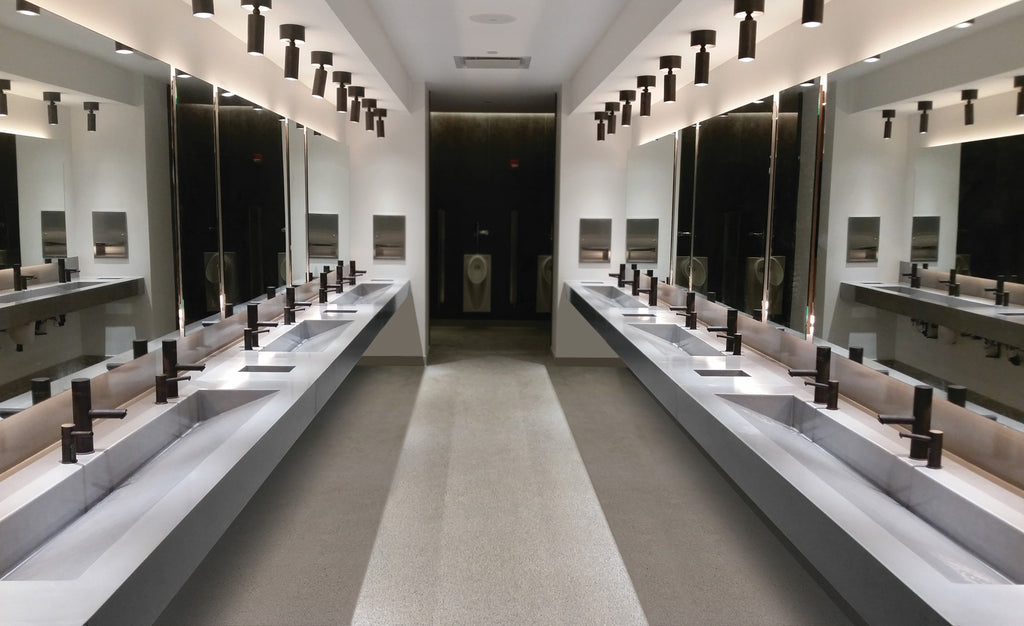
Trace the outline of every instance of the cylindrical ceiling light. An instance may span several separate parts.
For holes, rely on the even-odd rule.
[[[8,104],[7,95],[5,92],[11,89],[11,83],[10,79],[0,79],[0,117],[8,117]]]
[[[385,138],[385,131],[384,120],[387,116],[387,109],[378,109],[375,111],[376,123],[376,136],[379,138]]]
[[[717,34],[715,30],[697,30],[691,32],[691,47],[699,48],[696,57],[694,86],[705,86],[709,84],[710,61],[710,54],[707,49],[716,47],[716,42]]]
[[[660,56],[660,70],[667,72],[664,81],[664,95],[663,100],[666,102],[672,102],[676,101],[676,75],[672,72],[681,68],[681,57],[677,55]]]
[[[365,94],[365,89],[361,86],[353,86],[348,86],[348,95],[352,97],[350,108],[350,114],[349,121],[353,123],[358,123],[360,120],[360,100]]]
[[[58,114],[57,103],[61,101],[61,96],[60,92],[44,92],[42,99],[47,102],[47,116],[49,125],[58,125]]]
[[[886,109],[882,111],[882,115],[885,121],[884,126],[883,139],[891,139],[892,135],[892,121],[896,114],[895,109]]]
[[[324,51],[312,51],[310,55],[311,63],[315,67],[312,94],[314,98],[322,99],[324,97],[327,79],[327,68],[333,66],[333,53]]]
[[[962,91],[962,101],[965,101],[964,120],[965,125],[969,126],[974,124],[974,102],[978,97],[978,89],[967,89]]]
[[[249,12],[247,19],[247,53],[254,56],[259,56],[264,54],[265,29],[265,17],[264,13],[272,9],[272,0],[241,0],[241,8]]]
[[[25,0],[16,0],[16,11],[21,14],[31,16],[36,16],[40,15],[40,8],[36,5]]]
[[[1024,117],[1024,75],[1014,77],[1014,87],[1020,90],[1018,93],[1016,111],[1016,115],[1019,117]]]
[[[192,0],[193,16],[200,18],[211,18],[214,14],[214,0]]]
[[[617,102],[608,102],[605,104],[605,108],[607,124],[607,130],[608,134],[615,134],[616,130],[616,120],[617,114],[620,108],[620,104]]]
[[[742,20],[740,24],[740,33],[738,53],[738,59],[742,62],[749,62],[755,60],[756,50],[756,28],[757,24],[755,18],[763,14],[765,4],[764,0],[734,0],[734,16]]]
[[[375,126],[373,118],[376,107],[377,101],[375,98],[363,98],[362,107],[366,110],[365,117],[365,131],[373,131]]]
[[[636,98],[636,90],[621,90],[619,93],[619,99],[622,103],[622,110],[620,124],[623,127],[631,127],[632,103]]]
[[[83,102],[83,108],[87,113],[87,131],[92,132],[96,132],[96,111],[98,111],[100,106],[98,102]]]
[[[298,45],[305,43],[305,27],[297,24],[282,24],[279,28],[279,37],[282,42],[286,42],[285,53],[284,74],[284,78],[288,80],[297,80],[299,71],[299,50]]]
[[[125,55],[130,55],[134,53],[134,49],[126,45],[119,42],[115,41],[115,53]]]
[[[649,89],[656,87],[656,76],[652,75],[643,75],[637,77],[637,88],[641,89],[640,106],[640,117],[647,117],[651,116],[651,102],[652,98]]]
[[[917,109],[920,111],[919,134],[928,134],[928,120],[929,116],[928,112],[932,109],[933,101],[919,101]]]
[[[347,112],[348,107],[346,91],[346,87],[352,83],[352,76],[351,72],[345,71],[334,71],[332,74],[332,82],[337,83],[336,104],[336,111],[340,113]]]
[[[803,0],[802,25],[809,28],[815,28],[822,25],[824,13],[824,0]]]
[[[606,129],[605,124],[606,114],[604,111],[594,112],[594,119],[598,122],[597,131],[597,141],[605,141],[606,133]]]

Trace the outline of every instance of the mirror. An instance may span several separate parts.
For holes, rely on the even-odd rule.
[[[17,180],[17,166],[16,135],[0,132],[0,268],[5,268],[20,261],[19,220],[18,209]]]
[[[707,259],[694,257],[694,239],[695,217],[694,207],[696,188],[695,182],[698,147],[699,124],[682,129],[678,134],[678,164],[676,180],[678,202],[676,208],[674,247],[675,252],[673,261],[674,283],[702,293],[707,292]]]
[[[675,168],[676,136],[672,134],[638,146],[632,146],[627,156],[626,183],[626,197],[625,260],[627,264],[636,263],[642,269],[652,269],[659,280],[668,280],[671,268],[671,229]]]
[[[964,143],[960,147],[959,186],[960,190],[957,218],[955,266],[960,274],[990,278],[1005,276],[1009,282],[1024,283],[1024,247],[1021,240],[1024,224],[1021,208],[1024,204],[1024,181],[1020,176],[1020,164],[1024,162],[1024,135]],[[934,217],[935,238],[938,239],[938,217]]]
[[[579,248],[579,263],[608,263],[610,259],[612,220],[607,219],[580,218]]]
[[[348,239],[341,234],[348,232],[349,212],[348,202],[349,188],[347,152],[341,144],[321,134],[308,130],[306,135],[308,143],[308,211],[309,225],[307,239],[311,245],[320,223],[333,223],[337,235],[334,248],[309,248],[310,267],[316,274],[325,266],[334,267],[338,261],[350,259]]]

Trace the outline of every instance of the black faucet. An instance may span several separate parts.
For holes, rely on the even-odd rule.
[[[940,281],[938,282],[942,284],[947,284],[948,288],[948,295],[958,297],[960,294],[960,284],[956,282],[957,280],[957,271],[955,268],[949,270],[949,276],[948,280]]]
[[[863,365],[864,352],[864,348],[859,346],[850,346],[848,349],[848,358],[852,361]]]
[[[356,276],[344,276],[344,263],[340,260],[339,260],[336,267],[336,281],[335,285],[336,289],[336,293],[343,293],[343,287],[346,282],[354,286],[356,283]]]
[[[733,338],[737,334],[738,324],[738,310],[729,308],[726,313],[726,326],[707,326],[706,329],[709,332],[725,332],[726,346],[726,351],[734,351]]]
[[[354,278],[358,276],[366,274],[366,270],[357,270],[356,265],[356,260],[351,258],[350,263],[350,273],[349,271],[350,276]]]
[[[21,268],[20,264],[12,264],[13,276],[13,288],[15,291],[19,291],[23,290],[22,281]]]
[[[620,263],[618,273],[610,273],[609,276],[617,279],[617,288],[624,288],[625,284],[626,263]]]
[[[913,288],[920,288],[921,284],[921,279],[918,273],[918,267],[916,263],[911,263],[911,272],[908,274],[901,274],[901,276],[910,278],[910,286]]]
[[[631,285],[631,293],[634,297],[639,295],[640,270],[634,267],[633,271],[632,281],[620,281],[621,283],[620,287],[624,287],[626,285]]]
[[[162,359],[163,375],[167,377],[167,397],[178,397],[177,378],[180,371],[201,371],[205,369],[205,364],[179,364],[177,360],[177,344],[176,340],[164,340],[162,343]]]
[[[809,381],[805,382],[805,386],[814,386],[817,395],[818,389],[824,389],[826,393],[826,409],[831,410],[838,410],[839,386],[839,380],[831,379],[824,383],[820,383],[815,381]]]
[[[48,377],[31,378],[31,397],[33,406],[51,397],[51,381]]]
[[[883,424],[898,424],[911,425],[912,434],[928,437],[931,426],[931,419],[932,387],[925,385],[917,385],[914,390],[912,415],[878,415],[878,421]],[[928,458],[930,444],[927,440],[912,438],[910,450],[910,458],[919,460]],[[941,436],[938,441],[941,445]]]
[[[995,288],[986,288],[985,292],[994,292],[995,302],[996,306],[1004,305],[1002,306],[1007,306],[1009,301],[1008,294],[1005,290],[1005,275],[997,275]]]
[[[929,430],[927,435],[921,435],[912,433],[900,432],[899,437],[911,439],[911,444],[912,448],[916,444],[927,446],[927,462],[926,467],[930,469],[941,469],[941,462],[943,446],[943,431],[937,430]]]
[[[831,348],[827,346],[816,346],[815,369],[811,370],[805,369],[789,369],[789,375],[795,377],[814,376],[815,389],[814,400],[815,403],[829,403],[830,387],[829,388],[830,376]],[[837,381],[835,394],[838,396],[838,383]]]
[[[686,304],[684,307],[670,306],[670,311],[677,311],[677,315],[683,315],[685,318],[686,327],[691,330],[696,330],[697,326],[696,297],[696,292],[690,290],[686,295]]]
[[[295,288],[290,286],[285,289],[284,325],[289,325],[295,322],[295,314],[298,309],[310,306],[312,306],[312,303],[306,302],[296,302],[295,297]]]
[[[657,277],[653,276],[653,270],[649,275],[649,289],[636,289],[637,293],[644,293],[648,294],[648,306],[656,307],[658,302],[658,281]]]
[[[93,409],[91,395],[91,381],[85,377],[71,380],[72,390],[72,401],[73,425],[62,425],[62,463],[75,463],[75,453],[85,454],[94,452],[93,432],[92,419],[97,418],[110,418],[123,419],[128,412],[123,409]],[[63,460],[67,457],[69,446],[72,460]],[[68,430],[65,437],[65,426],[71,426]]]
[[[191,376],[186,375],[182,376],[171,377],[161,374],[155,376],[155,404],[166,404],[169,397],[177,397],[176,392],[173,396],[169,396],[169,387],[174,382],[176,390],[176,382],[187,380],[191,380]]]
[[[258,334],[261,332],[267,332],[259,329],[275,327],[279,324],[276,322],[265,322],[259,320],[259,305],[254,303],[249,303],[246,310],[247,318],[246,330],[249,330],[252,342],[252,347],[258,347]],[[164,373],[171,377],[175,376],[178,372],[169,372],[165,371]]]

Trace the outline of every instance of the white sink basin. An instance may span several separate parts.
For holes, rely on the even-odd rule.
[[[327,348],[350,321],[307,320],[299,323],[293,328],[263,347],[261,351],[280,352],[321,352]]]
[[[723,356],[724,353],[706,343],[689,331],[675,324],[631,324],[630,326],[649,334],[658,339],[657,345],[669,353],[676,353],[680,350],[692,356]]]
[[[1024,582],[1024,528],[1007,519],[1006,512],[1013,509],[994,503],[990,493],[971,493],[972,487],[943,470],[924,469],[924,463],[909,460],[905,451],[900,455],[881,443],[873,440],[863,432],[856,432],[836,419],[792,395],[762,395],[720,394],[734,410],[810,473],[848,501],[945,578],[954,583],[991,584],[1011,584]]]
[[[638,298],[624,292],[614,286],[603,285],[599,286],[584,286],[583,288],[591,293],[602,297],[610,301],[619,307],[632,308],[637,308],[647,305],[642,304]]]

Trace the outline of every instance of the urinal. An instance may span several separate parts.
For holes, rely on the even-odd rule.
[[[553,259],[551,255],[538,255],[537,260],[538,265],[537,276],[536,311],[537,313],[551,312],[553,293],[552,295],[553,272]]]
[[[747,261],[745,287],[746,311],[751,312],[762,307],[763,286],[765,275],[765,261],[763,257],[748,257]],[[769,313],[774,315],[782,313],[783,296],[782,287],[785,275],[785,256],[771,256],[769,270]]]
[[[463,290],[463,312],[491,312],[491,256],[484,254],[464,255]]]
[[[677,257],[676,282],[685,286],[688,284],[688,277],[692,271],[693,290],[701,292],[705,292],[707,288],[707,281],[708,277],[707,270],[708,257],[697,257],[681,256]]]

